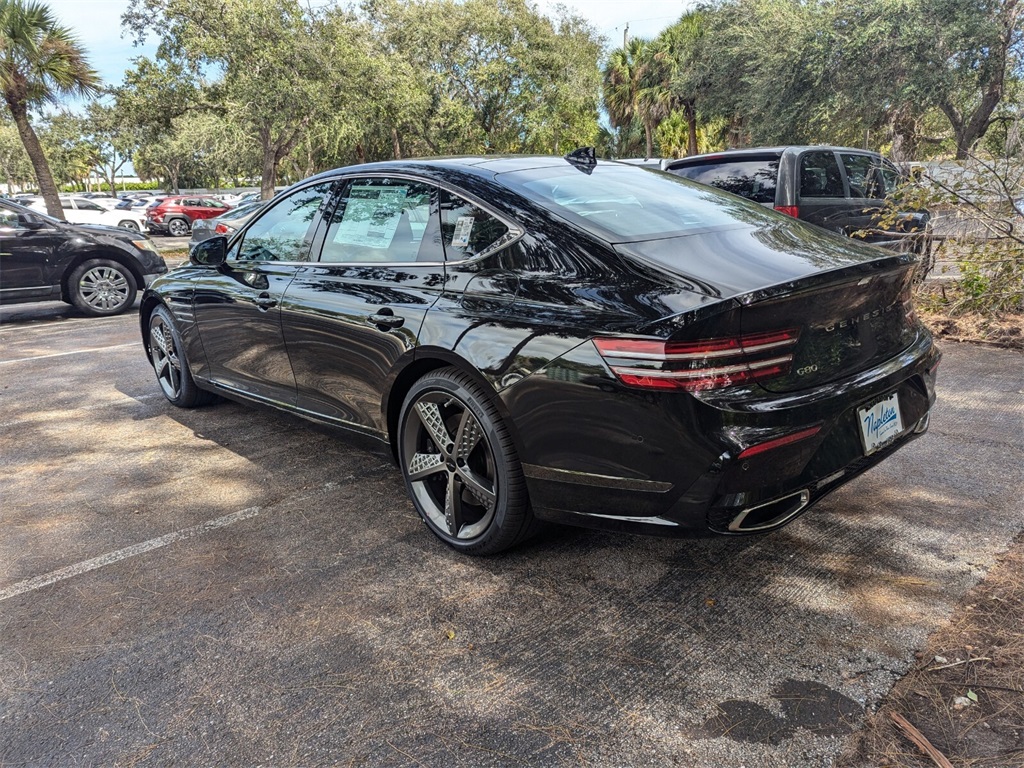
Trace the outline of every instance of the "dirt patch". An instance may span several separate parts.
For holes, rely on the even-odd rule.
[[[983,582],[965,596],[947,625],[931,636],[914,669],[895,686],[876,713],[869,717],[865,729],[856,736],[842,765],[890,768],[925,768],[948,765],[940,760],[944,756],[952,765],[976,768],[1019,768],[1024,765],[1024,601],[1024,536],[1018,536],[1013,546]],[[928,757],[896,724],[892,714],[904,717],[933,747],[938,756]]]
[[[961,342],[985,343],[1009,349],[1024,350],[1024,314],[1010,313],[992,317],[972,313],[953,316],[941,311],[928,309],[919,302],[918,309],[921,319],[937,338]]]

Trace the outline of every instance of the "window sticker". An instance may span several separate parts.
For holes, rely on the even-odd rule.
[[[333,241],[337,243],[384,249],[389,248],[393,240],[398,227],[408,191],[408,187],[384,187],[368,186],[353,186],[350,190],[342,218]]]
[[[468,247],[474,220],[473,216],[464,216],[458,218],[456,222],[451,246],[455,247]]]

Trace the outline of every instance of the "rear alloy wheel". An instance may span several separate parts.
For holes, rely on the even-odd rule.
[[[522,470],[509,434],[497,409],[481,386],[466,374],[453,368],[445,368],[426,375],[413,386],[403,404],[398,435],[399,460],[408,489],[418,513],[434,534],[454,548],[470,554],[493,554],[509,548],[528,537],[535,529]]]
[[[118,228],[119,228],[135,231],[137,232],[142,230],[136,221],[130,220],[125,220],[118,223]]]
[[[182,352],[183,347],[169,310],[161,306],[151,314],[149,326],[149,355],[159,384],[165,396],[172,404],[184,408],[192,408],[207,404],[216,398],[213,394],[198,388],[191,374],[187,360]]]
[[[117,262],[104,259],[92,259],[82,263],[71,274],[69,280],[69,297],[72,304],[83,313],[95,316],[107,316],[119,314],[131,307],[135,300],[137,292],[137,286],[135,278],[128,268]]]
[[[190,226],[186,220],[176,218],[169,221],[167,225],[169,234],[175,237],[182,237],[189,234]]]

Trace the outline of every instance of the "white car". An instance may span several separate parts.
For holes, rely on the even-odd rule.
[[[78,197],[62,197],[60,201],[66,221],[76,224],[97,224],[137,231],[143,231],[145,227],[145,218],[143,214],[135,210],[108,210],[89,199]],[[34,197],[24,205],[43,213],[47,213],[45,202],[42,197]]]

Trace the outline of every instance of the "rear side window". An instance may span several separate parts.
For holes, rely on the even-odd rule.
[[[804,153],[800,161],[800,198],[844,198],[845,194],[840,169],[834,153],[829,151]]]
[[[883,177],[881,159],[870,155],[852,154],[844,153],[840,155],[846,171],[850,189],[850,198],[883,199],[886,195],[886,183]]]
[[[340,263],[367,263],[371,262],[406,263],[421,261],[443,261],[443,255],[437,240],[436,216],[432,225],[431,213],[436,192],[433,185],[401,178],[365,178],[353,180],[346,186],[343,197],[331,217],[320,258],[321,262]]]
[[[479,207],[445,190],[440,191],[441,224],[442,238],[447,260],[460,260],[470,258],[490,248],[509,233],[509,229],[505,224]]]
[[[779,161],[775,158],[743,159],[744,160],[716,161],[670,169],[672,173],[697,182],[718,188],[731,193],[739,195],[755,202],[775,204]]]

